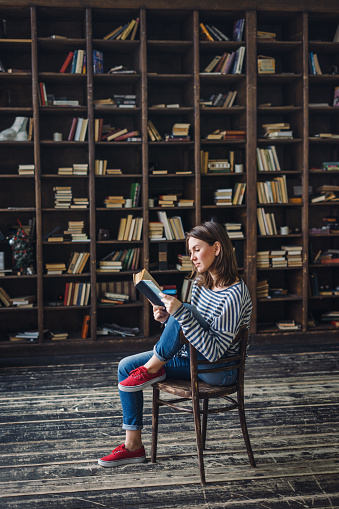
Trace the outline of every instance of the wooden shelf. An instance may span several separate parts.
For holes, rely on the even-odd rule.
[[[161,327],[153,323],[148,303],[142,299],[117,306],[105,306],[98,300],[109,288],[130,288],[133,273],[145,266],[163,284],[176,284],[179,296],[186,273],[175,269],[178,253],[185,252],[185,240],[149,240],[149,221],[158,221],[158,212],[165,211],[169,217],[180,215],[185,231],[213,217],[221,223],[240,222],[245,237],[233,240],[240,270],[248,286],[254,303],[251,330],[256,340],[273,341],[276,334],[286,339],[303,337],[310,332],[334,337],[336,329],[320,322],[321,312],[337,308],[337,296],[309,297],[310,275],[317,272],[320,286],[339,285],[338,264],[308,264],[312,251],[336,249],[339,234],[308,233],[314,228],[321,229],[328,216],[338,216],[338,202],[310,203],[309,186],[316,189],[324,183],[336,184],[339,171],[320,170],[324,161],[339,161],[338,139],[314,137],[317,132],[339,133],[339,107],[333,107],[333,92],[339,83],[337,74],[329,74],[332,65],[338,65],[339,43],[331,42],[333,28],[339,24],[339,11],[322,2],[310,7],[304,0],[283,7],[275,0],[268,7],[232,1],[225,6],[214,0],[208,8],[200,9],[192,2],[174,9],[170,3],[159,5],[153,0],[135,1],[133,8],[121,2],[88,2],[66,11],[60,0],[49,4],[15,0],[0,6],[0,14],[5,19],[9,8],[13,20],[19,13],[22,39],[17,41],[17,29],[8,23],[8,39],[0,39],[2,64],[25,71],[16,73],[2,72],[3,91],[0,107],[0,132],[10,127],[18,116],[34,118],[33,141],[1,141],[4,156],[0,161],[0,230],[6,237],[19,219],[22,225],[35,218],[34,275],[1,277],[1,285],[11,295],[37,295],[37,305],[33,308],[0,308],[3,333],[12,334],[20,321],[20,329],[40,330],[38,345],[54,343],[43,338],[45,329],[56,329],[61,322],[70,333],[68,340],[81,349],[80,333],[84,315],[91,316],[90,336],[85,342],[115,340],[114,336],[96,336],[97,327],[110,321],[140,328],[140,334],[131,341],[160,335]],[[281,244],[302,246],[302,266],[257,268],[257,251],[280,250]],[[285,176],[289,199],[298,188],[303,203],[257,203],[257,183],[274,179]],[[109,273],[97,273],[98,263],[114,251],[124,251],[140,248],[139,268]],[[206,73],[202,71],[214,57],[237,51],[240,46],[246,48],[244,64],[240,74]],[[243,41],[199,41],[199,23],[221,24],[231,40],[234,20],[245,18]],[[141,142],[94,142],[95,119],[103,118],[104,127],[122,127],[140,132]],[[90,252],[89,263],[82,274],[46,274],[45,263],[69,262],[72,252]],[[64,294],[67,282],[92,284],[88,306],[53,306]],[[209,153],[209,159],[228,159],[234,153],[234,163],[244,165],[243,173],[201,173],[201,151]],[[171,132],[174,123],[190,123],[190,141],[150,141],[146,123],[151,119],[163,137]],[[85,209],[54,209],[54,187],[71,186],[73,197],[87,197],[90,205]],[[88,241],[47,242],[46,235],[56,226],[60,234],[67,230],[69,221],[83,221]],[[137,241],[117,241],[120,220],[128,215],[143,218],[142,238]],[[103,40],[117,22],[139,16],[139,29],[135,40]],[[242,205],[214,205],[215,189],[233,188],[237,183],[246,183],[246,192]],[[129,198],[133,182],[141,184],[140,203],[134,208],[108,208],[103,206],[106,196],[117,195]],[[59,73],[69,51],[88,50],[86,74]],[[260,235],[257,223],[257,208],[274,215],[279,233],[282,226],[290,226],[290,235]],[[274,144],[282,171],[260,172],[257,166],[257,146],[265,150]],[[288,122],[295,135],[294,139],[268,139],[261,136],[262,123]],[[94,102],[114,95],[136,95],[136,106],[131,108],[96,107]],[[46,83],[47,94],[79,101],[80,106],[40,105],[38,85]],[[163,193],[178,194],[195,202],[191,207],[159,207],[156,198]],[[68,141],[71,122],[74,117],[88,118],[88,131],[84,142]],[[288,295],[264,299],[256,298],[257,281],[265,277],[272,288],[288,288]],[[200,102],[220,93],[226,96],[229,91],[238,91],[232,108],[201,106]],[[205,138],[217,129],[247,131],[244,139],[210,140]],[[257,58],[259,54],[275,58],[276,74],[257,74]],[[88,164],[88,175],[60,175],[57,170],[78,163]],[[122,175],[95,175],[95,160],[107,160],[107,168],[121,168]],[[274,324],[283,319],[293,319],[302,327],[292,332],[279,331]],[[317,53],[323,75],[310,74],[308,66],[309,51]],[[98,75],[93,72],[93,50],[102,51],[104,72]],[[257,40],[257,31],[270,27],[277,32],[277,41]],[[167,250],[169,270],[158,270],[159,246]],[[18,176],[18,165],[35,163],[35,175]],[[0,246],[5,255],[6,268],[11,264],[12,252],[7,240],[2,240]],[[109,69],[120,64],[135,74],[108,74]],[[99,241],[99,230],[109,230],[110,239]],[[317,317],[316,329],[309,325],[309,312]],[[180,104],[178,108],[158,108],[155,104]],[[53,141],[53,132],[62,132],[62,142]],[[272,323],[265,325],[267,302]],[[167,174],[151,174],[152,168],[167,170]],[[149,198],[155,199],[155,207],[149,207]],[[328,102],[328,107],[308,106]],[[54,33],[68,38],[51,39]],[[192,171],[179,176],[175,171]],[[316,21],[321,14],[321,26]]]

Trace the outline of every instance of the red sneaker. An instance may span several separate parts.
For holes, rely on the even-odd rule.
[[[113,467],[128,464],[140,463],[145,462],[146,459],[145,450],[143,446],[139,449],[135,451],[130,451],[126,449],[124,443],[113,450],[111,454],[98,460],[98,465],[105,467]]]
[[[121,391],[126,392],[136,392],[142,390],[156,382],[166,379],[166,372],[163,366],[157,373],[148,373],[146,367],[142,366],[131,371],[129,376],[124,381],[120,382],[118,386]]]

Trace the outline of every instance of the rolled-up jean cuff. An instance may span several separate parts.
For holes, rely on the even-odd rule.
[[[122,425],[122,429],[127,430],[139,430],[143,429],[143,426],[141,425],[128,425],[123,423]]]
[[[162,362],[166,362],[170,359],[166,359],[162,357],[157,353],[156,349],[156,345],[154,345],[153,350],[153,352],[156,358]]]

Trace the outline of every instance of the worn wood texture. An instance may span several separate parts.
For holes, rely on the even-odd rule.
[[[339,346],[305,347],[304,353],[300,344],[295,351],[283,347],[252,348],[247,362],[245,397],[247,421],[257,468],[250,468],[237,413],[209,415],[207,446],[204,456],[207,485],[201,488],[192,416],[162,408],[159,430],[157,463],[126,466],[114,469],[101,469],[95,461],[122,442],[121,411],[117,388],[117,356],[70,357],[6,360],[0,361],[0,508],[18,509],[95,508],[103,507],[118,508],[207,508],[334,508],[339,506]],[[152,390],[144,391],[144,445],[150,458]]]

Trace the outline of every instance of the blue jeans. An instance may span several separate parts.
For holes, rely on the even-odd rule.
[[[180,340],[180,323],[170,315],[163,332],[153,351],[144,352],[127,357],[120,361],[118,369],[118,381],[120,382],[126,379],[131,371],[143,365],[154,355],[161,361],[168,361],[165,365],[166,376],[170,379],[177,378],[190,380],[190,362],[188,356],[178,356],[176,355],[182,347]],[[138,430],[143,428],[143,391],[133,392],[124,392],[119,390],[123,413],[123,429],[128,430]],[[199,374],[199,379],[212,385],[230,385],[235,382],[237,374],[237,370],[232,370],[223,372]],[[208,324],[194,307],[189,304],[184,304],[192,313],[205,330],[209,328]],[[205,359],[202,354],[198,352],[198,359]]]

